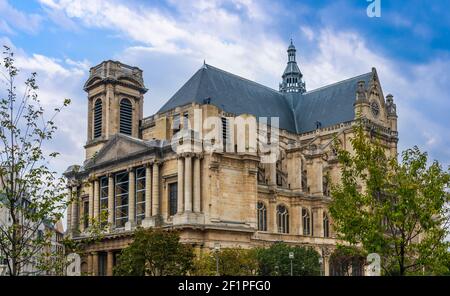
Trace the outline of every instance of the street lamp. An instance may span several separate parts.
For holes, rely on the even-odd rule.
[[[216,275],[219,276],[219,259],[218,255],[220,250],[220,243],[215,243],[214,246],[216,262]]]
[[[293,276],[293,266],[294,252],[289,252],[290,266],[290,275]]]

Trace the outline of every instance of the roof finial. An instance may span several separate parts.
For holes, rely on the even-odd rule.
[[[204,59],[202,68],[204,69],[208,68],[206,67],[206,63],[205,59]]]

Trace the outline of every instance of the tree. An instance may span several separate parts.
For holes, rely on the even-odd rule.
[[[51,139],[57,128],[54,122],[55,117],[63,108],[70,104],[70,100],[66,99],[61,103],[61,108],[56,108],[48,120],[37,96],[36,72],[32,74],[25,82],[23,95],[17,95],[16,81],[19,71],[14,64],[14,55],[10,48],[5,46],[3,62],[1,64],[1,81],[7,88],[1,92],[0,111],[0,210],[5,212],[6,221],[0,221],[0,254],[7,264],[8,274],[14,276],[23,274],[25,266],[38,265],[43,249],[49,246],[51,233],[42,229],[45,221],[54,224],[60,219],[67,204],[64,180],[48,167],[49,161],[57,157],[58,153],[54,152],[47,154],[43,148],[43,144]]]
[[[217,253],[213,252],[209,252],[200,256],[195,261],[195,267],[194,274],[199,276],[212,275],[216,275],[216,255],[219,262],[219,274],[223,276],[248,276],[257,274],[258,263],[255,250],[253,249],[227,248],[222,250]]]
[[[320,275],[321,267],[319,261],[320,255],[313,249],[309,247],[291,246],[281,242],[277,242],[268,248],[260,248],[256,249],[259,270],[259,274],[263,276],[286,275],[291,275],[291,260],[289,256],[290,251],[294,253],[294,258],[292,259],[293,267],[293,275],[300,276],[307,276]]]
[[[123,275],[142,276],[149,275],[154,276],[177,275],[185,275],[192,270],[194,255],[192,247],[188,245],[181,244],[179,241],[179,236],[178,232],[152,228],[148,229],[139,228],[134,231],[134,240],[127,248],[123,249],[118,259],[118,262],[114,270],[115,275]]]
[[[445,171],[436,160],[429,164],[427,154],[414,147],[403,152],[399,162],[396,156],[386,157],[386,149],[376,137],[368,136],[361,119],[354,129],[354,136],[351,140],[354,154],[339,148],[337,157],[341,165],[341,183],[332,185],[332,194],[333,198],[330,209],[336,231],[341,239],[354,246],[360,246],[368,253],[378,253],[381,258],[381,267],[385,274],[392,275],[397,274],[401,275],[419,273],[442,273],[445,268],[442,263],[450,244],[444,240],[448,233],[448,210],[450,177],[449,170]]]

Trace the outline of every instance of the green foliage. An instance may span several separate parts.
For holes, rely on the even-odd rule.
[[[192,247],[188,245],[184,245],[179,242],[179,234],[174,231],[167,231],[160,229],[148,229],[138,228],[134,234],[134,240],[127,248],[123,249],[118,259],[118,263],[114,269],[114,275],[131,276],[140,276],[149,275],[154,276],[177,275],[185,275],[192,270],[194,255]]]
[[[219,275],[228,276],[245,276],[256,275],[258,263],[255,250],[251,249],[227,248],[219,251],[218,253],[212,252],[200,255],[195,261],[195,268],[193,274],[196,275],[216,275],[216,262],[217,258],[219,262]]]
[[[39,236],[39,232],[43,227],[44,221],[54,225],[63,216],[63,212],[67,205],[65,186],[65,180],[49,168],[49,161],[57,157],[59,153],[53,152],[47,153],[43,148],[44,144],[52,139],[57,128],[54,121],[57,114],[71,102],[67,99],[63,102],[61,108],[56,108],[53,114],[48,117],[41,105],[37,94],[36,73],[32,73],[25,82],[23,94],[18,96],[16,82],[20,71],[15,67],[14,55],[10,48],[5,46],[0,71],[0,80],[2,85],[6,85],[5,93],[6,97],[0,97],[0,207],[7,212],[11,223],[1,223],[0,228],[0,249],[2,254],[7,261],[7,273],[14,276],[23,274],[25,266],[37,262],[45,262],[40,256],[45,256],[45,249],[51,247],[48,235]],[[40,265],[44,270],[46,265]]]
[[[336,249],[330,257],[330,268],[339,269],[334,271],[335,275],[347,276],[351,276],[350,268],[356,266],[363,266],[367,264],[366,261],[367,253],[359,248],[355,247],[349,246],[338,245]]]
[[[432,274],[446,272],[442,263],[449,246],[444,240],[448,232],[448,211],[450,176],[450,170],[444,170],[437,161],[428,164],[427,154],[414,147],[403,152],[399,162],[396,156],[391,158],[386,156],[386,148],[377,140],[367,136],[362,120],[355,128],[355,136],[350,140],[355,153],[342,150],[338,150],[338,158],[341,165],[341,182],[332,186],[333,201],[330,206],[330,212],[334,222],[334,226],[341,239],[353,245],[360,245],[368,253],[378,253],[381,257],[382,268],[385,274],[412,274],[421,273],[425,270]]]
[[[309,247],[289,246],[286,244],[281,242],[273,244],[270,248],[259,248],[255,250],[259,269],[259,275],[267,276],[286,275],[290,275],[291,267],[289,256],[290,251],[294,253],[293,266],[293,275],[298,276],[311,276],[320,275],[321,267],[319,263],[320,255],[313,249]]]

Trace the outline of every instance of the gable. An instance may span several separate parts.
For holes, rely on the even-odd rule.
[[[120,134],[117,134],[108,140],[108,141],[98,152],[86,166],[89,167],[89,166],[98,165],[112,161],[116,161],[129,155],[145,151],[149,148],[144,141]]]

